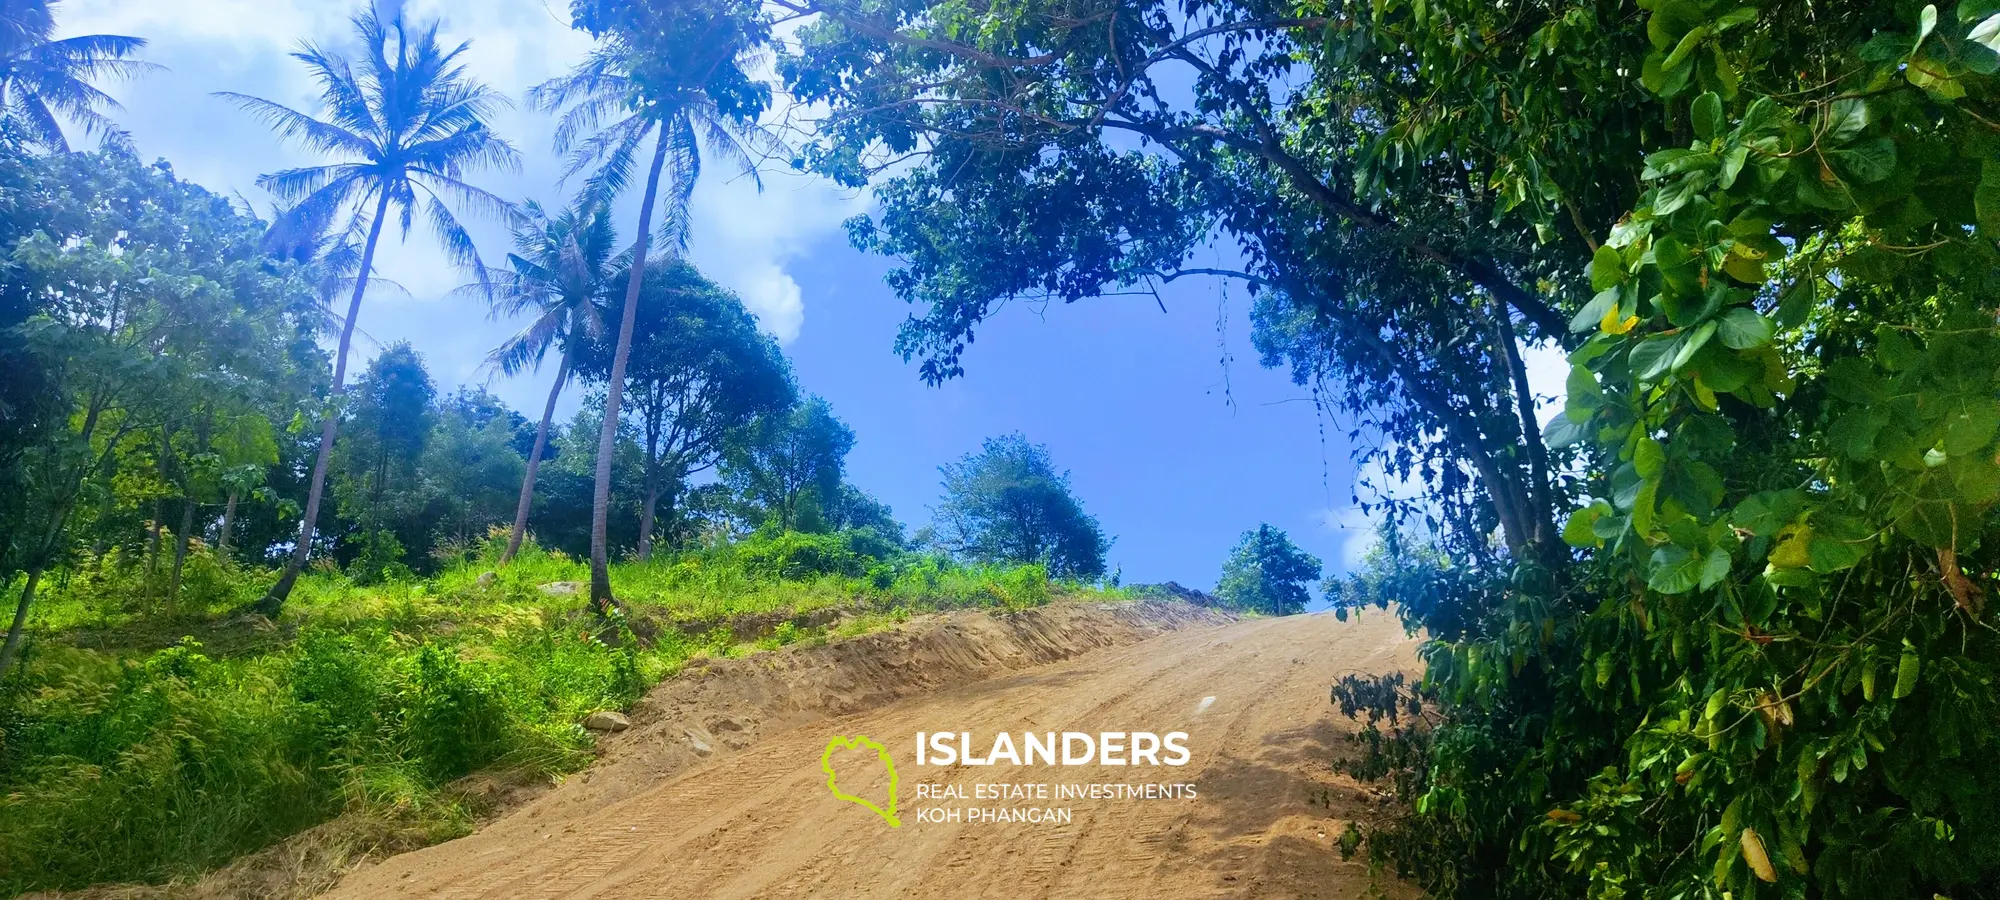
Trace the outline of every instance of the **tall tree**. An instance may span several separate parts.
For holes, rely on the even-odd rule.
[[[756,123],[770,103],[770,88],[749,74],[755,52],[769,39],[769,23],[752,0],[681,0],[623,3],[606,0],[573,0],[573,25],[591,33],[601,43],[576,70],[533,88],[529,98],[540,109],[563,112],[556,134],[557,149],[571,154],[569,173],[591,170],[587,193],[607,203],[627,187],[639,153],[649,137],[654,141],[607,384],[604,415],[598,442],[591,543],[591,603],[601,613],[608,613],[614,602],[608,567],[608,530],[613,457],[619,428],[619,412],[634,327],[653,234],[653,219],[663,176],[668,180],[660,231],[661,244],[672,257],[685,251],[692,193],[701,172],[703,147],[757,176],[751,152],[774,149],[776,141]]]
[[[1297,547],[1285,532],[1265,523],[1256,528],[1245,532],[1225,564],[1215,593],[1220,599],[1240,608],[1268,612],[1273,615],[1286,615],[1302,611],[1311,599],[1307,586],[1320,578],[1323,564],[1317,557]]]
[[[927,308],[902,343],[936,377],[954,376],[971,327],[1018,295],[1081,299],[1113,286],[1188,276],[1187,250],[1218,230],[1243,250],[1235,277],[1259,290],[1260,348],[1353,416],[1392,476],[1422,480],[1445,498],[1427,512],[1441,546],[1389,567],[1363,596],[1394,602],[1434,638],[1424,691],[1442,714],[1398,772],[1398,795],[1419,799],[1377,849],[1436,897],[1979,896],[2000,872],[1996,631],[1988,598],[2000,545],[1996,291],[2000,180],[1992,97],[2000,85],[2000,12],[1990,2],[1578,2],[1574,0],[1171,4],[1159,0],[870,3],[776,0],[821,20],[807,26],[789,76],[806,99],[830,103],[828,142],[808,157],[855,180],[884,174],[881,216],[857,230],[863,244],[905,258],[891,284]],[[1539,430],[1521,346],[1539,340],[1570,349],[1563,413]],[[1426,700],[1376,682],[1335,691],[1377,713]]]
[[[797,400],[789,365],[774,340],[759,331],[756,321],[737,296],[708,280],[684,261],[654,272],[642,296],[626,372],[626,388],[637,423],[645,468],[637,553],[641,560],[651,557],[661,501],[666,503],[667,529],[676,529],[676,501],[692,476],[712,468],[721,458],[729,436],[759,416],[783,415]],[[586,363],[591,376],[607,378],[613,349],[599,344]]]
[[[0,346],[21,346],[52,374],[50,402],[64,414],[37,432],[38,440],[9,463],[25,475],[21,514],[12,518],[0,567],[27,572],[0,657],[1,675],[18,655],[27,616],[43,574],[68,553],[73,524],[97,512],[79,504],[91,491],[114,494],[110,471],[118,458],[144,440],[150,466],[133,476],[150,479],[160,464],[178,465],[172,435],[191,433],[212,407],[246,405],[256,398],[232,376],[276,368],[320,365],[316,348],[289,340],[315,322],[309,287],[286,267],[273,268],[262,248],[264,224],[235,210],[226,200],[176,178],[165,165],[145,166],[123,150],[5,160],[0,172],[26,166],[30,178],[0,178],[0,222],[33,221],[33,228],[10,248],[0,280],[27,295],[34,314],[0,332]]]
[[[1071,490],[1068,473],[1057,469],[1047,448],[1015,433],[985,440],[981,450],[941,468],[945,497],[935,512],[934,537],[947,551],[982,562],[1040,563],[1058,577],[1093,579],[1103,575],[1109,542],[1096,519],[1085,512]]]
[[[724,479],[746,499],[760,507],[765,524],[784,530],[824,530],[825,522],[820,510],[839,496],[846,456],[855,444],[854,433],[832,411],[825,399],[813,395],[787,410],[761,415],[736,433],[725,461]]]
[[[631,264],[615,253],[616,238],[606,205],[581,198],[572,206],[552,218],[532,200],[524,206],[524,218],[514,227],[514,252],[508,255],[507,268],[496,278],[492,298],[495,317],[533,314],[530,324],[495,350],[489,359],[508,375],[539,366],[550,348],[559,346],[560,360],[526,464],[509,539],[499,564],[510,563],[525,538],[539,467],[549,443],[551,423],[559,397],[575,370],[579,351],[603,332],[602,311],[609,301],[621,267]]]
[[[116,101],[90,82],[99,77],[130,77],[155,67],[132,58],[147,43],[141,38],[104,34],[55,39],[55,0],[0,0],[0,123],[13,128],[32,143],[44,149],[67,152],[70,148],[59,121],[65,118],[82,126],[88,135],[119,135],[123,132],[99,110],[120,108]]]
[[[436,23],[412,29],[398,16],[384,22],[371,11],[356,16],[352,23],[365,52],[358,73],[346,59],[307,42],[294,54],[320,82],[326,119],[317,119],[265,99],[234,93],[222,94],[309,150],[341,158],[337,163],[284,170],[259,177],[258,184],[289,205],[302,222],[329,221],[342,209],[349,218],[349,232],[366,231],[356,277],[336,348],[334,370],[299,536],[283,574],[257,606],[268,615],[280,610],[311,554],[317,518],[340,420],[348,353],[384,224],[397,211],[404,238],[420,205],[449,257],[486,281],[486,272],[471,238],[451,208],[454,203],[501,219],[515,215],[508,202],[463,180],[471,171],[518,166],[518,152],[490,130],[487,121],[505,98],[469,77],[461,60],[470,43],[446,51],[438,44]]]

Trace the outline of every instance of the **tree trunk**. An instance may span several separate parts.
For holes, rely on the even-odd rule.
[[[4,677],[16,658],[22,641],[25,623],[42,571],[39,564],[28,568],[26,584],[19,600],[6,637],[4,645],[0,645],[0,677]]]
[[[654,427],[656,422],[649,419],[646,436],[645,461],[644,498],[641,507],[637,551],[637,558],[642,562],[650,559],[655,523],[655,513],[660,490],[661,477],[664,467],[657,457],[658,436]]]
[[[178,613],[178,592],[180,588],[184,564],[190,548],[190,536],[193,528],[197,504],[191,497],[183,498],[183,507],[179,530],[175,533],[176,543],[166,600],[166,617],[172,618]]]
[[[646,266],[652,216],[668,146],[668,135],[662,125],[643,197],[633,259],[612,366],[607,379],[606,397],[595,468],[591,538],[591,605],[601,615],[609,615],[615,602],[608,573],[608,523],[610,500],[610,485],[618,426],[619,405],[635,327],[636,313]]]
[[[366,242],[355,286],[337,347],[332,384],[325,410],[320,439],[297,544],[279,580],[262,599],[254,605],[255,610],[269,617],[274,617],[280,612],[293,586],[309,559],[316,519],[322,499],[333,447],[338,431],[340,414],[339,403],[345,392],[344,382],[347,358],[359,310],[369,278],[389,200],[385,190],[379,200]]]
[[[178,597],[184,565],[188,553],[198,505],[193,496],[193,486],[190,474],[184,466],[177,466],[183,506],[180,524],[175,536],[176,544],[167,597],[167,618],[173,618],[178,612]],[[206,414],[196,424],[197,452],[205,454],[209,449],[210,420]]]
[[[512,561],[524,540],[539,466],[546,449],[553,414],[570,372],[571,347],[566,346],[557,377],[549,393],[544,412],[539,424],[535,442],[527,463],[508,544],[499,562],[503,567]]]
[[[240,492],[232,487],[228,495],[220,525],[220,532],[218,538],[217,555],[224,560],[228,559],[230,548],[232,527]]]
[[[152,515],[148,523],[143,572],[142,606],[150,613],[158,568],[157,564],[162,540],[159,520],[164,514],[162,503],[154,499]]]

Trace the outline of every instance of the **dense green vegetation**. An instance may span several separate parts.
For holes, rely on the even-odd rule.
[[[333,570],[305,574],[281,619],[188,617],[167,621],[130,603],[145,592],[146,572],[115,553],[67,568],[40,600],[41,630],[0,711],[0,892],[190,876],[341,813],[387,817],[430,841],[464,833],[474,809],[452,786],[453,779],[493,766],[522,777],[562,775],[587,763],[593,742],[580,723],[592,711],[623,708],[695,655],[724,656],[867,631],[926,611],[967,607],[1027,608],[1084,587],[1053,582],[1040,566],[968,567],[937,556],[888,552],[872,532],[771,534],[612,568],[629,613],[610,633],[587,607],[587,564],[528,542],[510,565],[495,568],[508,536],[498,528],[463,558],[429,578],[399,577],[366,586]],[[238,567],[199,547],[190,557],[183,612],[259,598],[272,572]]]
[[[1380,737],[1370,772],[1397,775],[1406,815],[1368,837],[1369,850],[1440,897],[1987,897],[2000,877],[2000,634],[1992,620],[2000,498],[2000,293],[2000,8],[1989,2],[1295,0],[772,1],[807,23],[779,68],[793,93],[831,109],[804,158],[817,172],[874,189],[881,208],[850,226],[858,246],[898,258],[890,285],[917,308],[899,343],[933,381],[965,375],[963,352],[982,322],[1018,298],[1071,301],[1187,277],[1235,278],[1257,292],[1256,340],[1267,364],[1288,366],[1361,445],[1362,469],[1427,491],[1359,498],[1391,524],[1376,567],[1333,585],[1346,603],[1392,603],[1432,637],[1422,684],[1350,681],[1337,690],[1349,711],[1395,726],[1416,706],[1436,727]],[[1570,364],[1562,408],[1544,427],[1526,361],[1534,348],[1562,348]],[[1189,262],[1211,242],[1234,246],[1233,259],[1209,268]]]

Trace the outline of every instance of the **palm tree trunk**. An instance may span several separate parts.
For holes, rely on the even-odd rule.
[[[553,415],[559,398],[570,372],[572,349],[567,343],[556,380],[550,391],[526,468],[508,544],[499,562],[504,567],[514,558],[523,542],[532,502],[539,466],[546,448]]]
[[[619,408],[635,325],[637,307],[647,261],[652,216],[668,146],[668,135],[662,126],[643,197],[633,259],[612,366],[608,375],[605,405],[595,467],[591,537],[591,605],[601,615],[608,615],[615,604],[608,572],[608,524],[610,501],[610,485],[617,432]]]
[[[233,487],[228,494],[220,526],[220,531],[218,539],[217,556],[226,561],[229,555],[233,524],[240,492]]]
[[[278,614],[309,558],[316,520],[322,498],[332,450],[338,431],[340,414],[339,403],[345,392],[344,380],[347,358],[360,306],[366,289],[389,201],[388,193],[383,191],[379,200],[366,242],[355,286],[338,343],[333,376],[320,439],[297,544],[280,579],[255,606],[255,610],[271,618]]]

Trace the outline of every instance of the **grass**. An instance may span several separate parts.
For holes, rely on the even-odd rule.
[[[592,736],[578,724],[592,710],[625,708],[696,656],[728,656],[879,630],[926,611],[970,607],[1027,608],[1086,587],[1053,583],[1039,566],[971,567],[914,554],[883,560],[842,551],[838,536],[785,535],[613,568],[613,582],[630,611],[629,628],[609,631],[585,611],[585,590],[555,593],[544,585],[587,581],[587,566],[561,554],[529,548],[507,568],[494,567],[490,545],[430,577],[359,586],[335,571],[316,571],[303,578],[278,622],[228,614],[268,584],[271,572],[229,569],[199,551],[189,567],[180,617],[167,619],[149,597],[142,569],[114,556],[87,562],[55,579],[34,614],[31,653],[0,690],[0,895],[109,882],[157,882],[187,878],[345,812],[382,814],[417,823],[431,841],[465,832],[472,817],[448,786],[471,772],[499,767],[558,778],[592,759]]]

